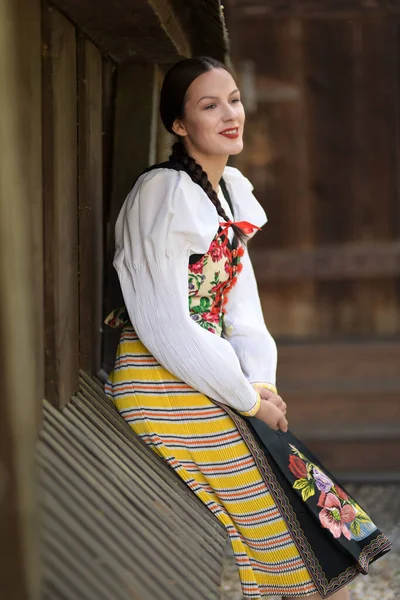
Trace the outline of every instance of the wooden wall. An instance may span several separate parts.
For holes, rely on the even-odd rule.
[[[294,18],[295,6],[288,4],[281,18],[270,17],[261,5],[248,0],[227,14],[234,58],[248,110],[245,137],[245,151],[234,161],[254,183],[256,195],[265,207],[270,221],[250,245],[267,324],[278,343],[278,387],[288,404],[290,425],[333,470],[347,477],[387,479],[398,477],[400,445],[400,233],[399,139],[400,107],[399,89],[400,39],[400,16],[383,12],[342,14],[332,11],[306,18]]]
[[[103,127],[105,123],[103,108],[103,65],[107,62],[97,48],[80,33],[71,21],[50,5],[45,5],[42,12],[43,50],[42,78],[43,84],[43,173],[45,289],[45,332],[46,398],[56,406],[63,407],[78,388],[79,367],[94,374],[101,367],[101,340],[103,273]],[[112,95],[112,85],[106,89]]]
[[[256,238],[257,253],[255,257],[263,282],[263,302],[271,325],[278,336],[302,338],[326,336],[392,336],[400,333],[399,258],[399,236],[400,194],[398,170],[400,105],[399,100],[399,22],[383,14],[373,17],[301,20],[292,19],[242,18],[234,50],[238,61],[249,60],[256,65],[257,110],[248,116],[245,152],[238,162],[255,184],[258,196],[266,207],[270,220],[264,235]],[[330,264],[339,251],[341,258],[340,269]],[[386,264],[379,267],[380,256]],[[288,268],[282,270],[282,259]]]
[[[2,381],[0,404],[0,596],[16,600],[40,600],[40,562],[37,550],[38,528],[37,498],[35,476],[35,446],[40,402],[43,392],[43,336],[42,329],[43,319],[42,294],[43,272],[40,258],[42,251],[41,222],[41,135],[40,42],[40,3],[36,0],[11,0],[0,3],[0,113],[1,117],[0,138],[0,354]]]
[[[115,100],[112,131],[112,146],[109,151],[111,179],[110,186],[104,213],[105,241],[105,271],[103,312],[105,316],[114,309],[124,304],[117,275],[112,264],[115,251],[114,227],[118,214],[127,195],[137,178],[143,170],[156,161],[158,149],[158,139],[159,125],[157,117],[158,108],[157,104],[159,80],[159,71],[155,64],[124,64],[117,69],[115,85]],[[113,367],[120,331],[104,326],[103,337],[103,367],[106,372],[110,372]]]

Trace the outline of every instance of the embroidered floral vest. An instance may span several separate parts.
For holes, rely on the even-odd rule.
[[[223,317],[228,299],[229,292],[237,281],[237,277],[243,267],[240,260],[244,250],[240,243],[230,243],[227,236],[217,233],[212,241],[207,253],[202,256],[195,255],[191,257],[188,267],[188,291],[189,313],[192,319],[201,326],[213,333],[221,335],[223,327]],[[121,307],[111,312],[105,320],[106,324],[114,328],[131,326],[129,316],[125,307]]]
[[[232,243],[228,240],[227,229],[230,222],[225,225],[224,230],[220,227],[211,243],[207,253],[203,255],[192,255],[189,260],[188,271],[188,292],[189,312],[192,319],[201,326],[213,333],[221,335],[223,327],[223,317],[228,299],[229,292],[237,281],[237,277],[242,268],[241,260],[244,250],[240,242],[235,237]],[[125,307],[121,307],[111,312],[105,320],[106,324],[114,328],[131,326],[129,316]],[[169,161],[160,165],[154,165],[144,172],[160,167],[167,167],[182,171],[183,166]],[[225,183],[222,178],[220,183],[223,193],[233,212],[232,206]],[[251,224],[244,222],[240,226],[254,228]]]
[[[191,318],[200,325],[209,331],[221,335],[223,327],[223,317],[228,299],[229,292],[234,285],[242,268],[240,260],[244,250],[240,244],[236,247],[229,243],[227,236],[217,233],[212,242],[207,253],[196,262],[189,263],[188,287],[189,301],[189,310]]]

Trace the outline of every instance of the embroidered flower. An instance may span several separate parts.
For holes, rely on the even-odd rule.
[[[345,491],[340,487],[336,484],[335,483],[335,488],[336,492],[341,499],[344,500],[348,500],[349,498],[349,497]]]
[[[238,274],[242,268],[240,257],[245,253],[243,248],[240,244],[237,249],[232,249],[228,242],[228,238],[217,234],[211,243],[208,252],[196,263],[189,265],[188,292],[190,315],[200,326],[219,335],[222,331],[222,319],[225,312],[229,291],[236,283]]]
[[[226,273],[227,273],[229,277],[232,277],[234,271],[233,270],[234,268],[232,264],[227,261],[224,268]]]
[[[200,274],[203,272],[204,262],[204,255],[200,260],[195,263],[191,264],[189,264],[189,271],[195,274]]]
[[[325,507],[320,511],[319,518],[323,527],[329,529],[332,534],[335,538],[339,538],[343,534],[349,541],[351,538],[351,534],[349,529],[346,524],[353,522],[357,514],[355,509],[349,504],[342,505],[338,497],[332,493],[323,494],[324,496],[321,495],[318,505]]]
[[[202,318],[206,321],[212,323],[218,323],[220,318],[219,312],[209,311],[211,312],[206,312],[202,313]]]
[[[303,460],[302,461],[299,457],[292,455],[290,455],[289,460],[289,464],[288,468],[293,474],[296,478],[306,478],[307,476],[307,469],[306,465]]]
[[[218,243],[217,238],[215,238],[212,242],[209,249],[208,253],[211,257],[213,262],[217,262],[221,260],[223,258],[224,254],[224,245]]]
[[[326,493],[330,491],[334,484],[333,484],[332,480],[328,477],[316,467],[314,467],[313,470],[313,475],[315,480],[316,486],[318,490]]]

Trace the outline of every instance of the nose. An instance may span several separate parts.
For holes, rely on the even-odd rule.
[[[232,120],[236,117],[236,113],[234,107],[234,105],[229,102],[228,102],[224,104],[223,119],[227,121]]]

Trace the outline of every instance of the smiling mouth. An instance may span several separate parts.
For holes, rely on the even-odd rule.
[[[228,138],[234,139],[239,137],[239,128],[231,128],[233,129],[228,129],[220,133],[220,135],[222,135]]]

